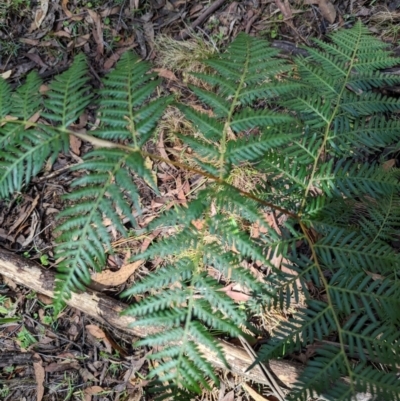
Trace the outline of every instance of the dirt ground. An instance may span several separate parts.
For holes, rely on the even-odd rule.
[[[101,78],[112,68],[125,51],[133,51],[152,63],[163,78],[167,89],[173,92],[185,79],[184,70],[193,67],[188,61],[201,42],[204,47],[197,51],[207,53],[223,48],[242,32],[267,39],[285,53],[301,53],[301,46],[312,46],[312,38],[322,38],[331,32],[353,24],[359,18],[375,34],[397,51],[400,32],[400,0],[375,1],[351,0],[344,1],[322,0],[247,0],[243,1],[131,0],[2,0],[0,4],[0,75],[15,87],[22,83],[29,72],[36,69],[45,82],[68,68],[76,54],[83,52],[89,61],[92,86],[99,88]],[[148,363],[145,359],[148,349],[132,347],[135,338],[106,324],[102,324],[78,310],[67,307],[55,322],[52,318],[51,298],[17,285],[10,279],[0,278],[0,400],[90,400],[103,401],[148,400],[152,398],[146,394]],[[0,246],[38,263],[47,269],[55,269],[56,263],[53,252],[55,216],[63,207],[62,197],[75,175],[68,168],[81,160],[89,145],[78,141],[71,144],[70,152],[59,157],[49,171],[34,180],[24,193],[17,194],[8,202],[0,202]],[[226,401],[235,400],[272,400],[267,396],[260,398],[264,391],[261,385],[247,384],[256,393],[251,393],[238,376],[223,374],[220,388],[197,399]],[[183,200],[186,195],[185,177],[177,171],[175,179],[162,182],[163,199],[149,198],[144,218],[150,220],[172,200]],[[113,243],[117,253],[108,259],[108,268],[117,272],[129,256],[129,248],[149,246],[143,241],[128,241],[120,239]],[[125,287],[124,283],[107,287],[105,294],[116,298]],[[175,44],[179,40],[178,51],[172,59],[168,57]],[[166,124],[182,124],[178,120]]]

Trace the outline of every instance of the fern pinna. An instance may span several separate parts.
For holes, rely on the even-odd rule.
[[[210,112],[206,115],[177,100],[174,104],[198,130],[193,137],[177,133],[177,138],[194,152],[188,171],[203,175],[208,183],[183,207],[177,207],[152,221],[146,231],[174,227],[174,233],[158,241],[135,259],[163,258],[164,265],[125,291],[124,297],[143,297],[124,312],[138,317],[137,324],[163,327],[159,333],[139,341],[140,345],[154,346],[159,350],[150,356],[160,361],[149,377],[157,378],[162,398],[188,399],[189,394],[209,387],[219,379],[198,344],[206,347],[228,364],[214,334],[233,336],[256,334],[250,318],[266,308],[286,308],[302,299],[303,307],[277,329],[259,353],[259,361],[280,357],[313,344],[316,351],[288,399],[306,400],[309,395],[323,393],[329,400],[351,400],[358,393],[367,392],[377,399],[399,400],[400,388],[396,375],[399,351],[400,288],[398,282],[399,260],[391,245],[400,222],[398,174],[380,159],[383,150],[394,153],[399,140],[400,124],[393,116],[399,107],[399,100],[381,95],[380,87],[397,84],[399,79],[379,71],[400,62],[358,22],[353,28],[336,32],[325,41],[316,40],[308,56],[285,62],[265,41],[240,34],[225,52],[204,61],[209,72],[195,75],[212,89],[189,87]],[[156,125],[172,98],[154,94],[160,83],[149,71],[150,66],[127,52],[105,80],[99,94],[92,98],[83,57],[78,56],[70,70],[57,77],[43,96],[39,94],[40,79],[31,74],[24,85],[13,94],[6,83],[0,80],[0,193],[4,198],[27,185],[32,177],[39,173],[44,163],[68,147],[72,127],[86,106],[98,99],[100,126],[82,136],[96,146],[75,169],[83,171],[65,198],[69,206],[61,213],[57,249],[59,264],[56,305],[58,310],[74,289],[83,289],[90,281],[90,271],[103,269],[112,242],[105,221],[109,220],[122,236],[127,234],[126,221],[135,229],[141,202],[136,179],[141,178],[157,193],[157,184],[144,161],[146,157],[161,158],[144,152],[144,144],[155,135]],[[220,289],[232,282],[240,284],[251,298],[244,305],[236,303]],[[248,189],[235,186],[235,174],[246,169],[257,175],[257,184]],[[268,272],[262,280],[251,273],[247,266],[256,262]],[[271,213],[281,226],[272,228],[264,217]],[[261,227],[258,237],[250,235],[253,226]],[[41,119],[28,122],[41,108]],[[276,256],[280,256],[285,269],[276,264]]]

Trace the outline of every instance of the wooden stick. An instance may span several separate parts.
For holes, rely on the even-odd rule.
[[[225,0],[217,0],[207,8],[190,26],[191,30],[195,28],[203,22],[206,18],[220,7],[221,7]],[[181,40],[186,39],[189,35],[189,33],[187,29],[186,29],[182,31],[174,38],[177,40]]]

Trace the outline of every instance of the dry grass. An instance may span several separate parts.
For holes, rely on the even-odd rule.
[[[376,9],[376,12],[373,12],[369,18],[369,22],[368,26],[379,33],[382,38],[388,40],[394,41],[398,40],[400,32],[400,24],[399,26],[400,18],[400,11],[390,11],[386,8]]]
[[[192,39],[185,41],[178,41],[166,35],[158,35],[155,41],[155,48],[157,52],[157,57],[155,61],[158,66],[182,75],[183,82],[187,84],[189,83],[197,85],[202,83],[198,79],[189,74],[196,73],[206,72],[207,68],[201,61],[211,55],[215,54],[218,50],[215,45],[201,38],[193,37]]]

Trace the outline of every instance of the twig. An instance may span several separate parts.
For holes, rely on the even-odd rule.
[[[34,181],[35,183],[39,183],[53,178],[63,173],[73,167],[75,165],[68,165],[56,170],[49,174],[43,176],[39,178],[35,178]]]
[[[205,10],[190,26],[192,30],[202,23],[206,18],[220,7],[221,7],[225,0],[217,0]],[[188,29],[186,29],[182,31],[174,38],[177,40],[183,40],[189,37],[189,33]]]
[[[274,395],[279,401],[285,401],[285,396],[281,388],[276,381],[274,377],[264,364],[258,361],[257,365],[269,384],[268,384]],[[239,335],[239,339],[242,345],[254,363],[257,359],[257,356],[253,349],[249,344],[245,338]]]

